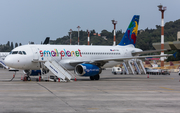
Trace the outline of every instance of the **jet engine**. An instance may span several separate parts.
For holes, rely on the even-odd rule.
[[[75,73],[80,76],[93,76],[97,75],[101,72],[99,67],[95,65],[91,64],[79,64],[77,65],[76,65],[75,69]]]

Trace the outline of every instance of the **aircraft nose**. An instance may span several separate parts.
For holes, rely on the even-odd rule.
[[[13,65],[13,58],[11,56],[7,56],[4,60],[4,62],[8,67],[12,67]]]

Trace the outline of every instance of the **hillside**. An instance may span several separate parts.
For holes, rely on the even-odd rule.
[[[156,25],[156,29],[150,29],[146,28],[145,30],[139,30],[138,34],[137,39],[136,47],[140,48],[144,50],[150,50],[154,49],[151,43],[160,42],[161,38],[161,27],[160,25]],[[90,43],[92,43],[94,45],[112,45],[113,41],[113,31],[110,32],[106,30],[102,30],[100,34],[101,36],[96,35],[98,34],[95,30],[92,30],[90,34]],[[177,40],[177,32],[180,31],[180,19],[173,22],[174,21],[172,21],[165,23],[164,29],[165,41],[173,41]],[[51,44],[65,44],[65,45],[69,44],[70,41],[70,37],[68,36],[63,36],[65,37],[58,38],[55,40],[51,40]],[[87,45],[87,39],[88,35],[86,31],[82,31],[81,29],[80,34],[80,45]],[[72,34],[72,45],[79,43],[77,41],[78,37],[78,33],[77,31],[73,31]],[[122,38],[124,34],[122,31],[118,30],[116,33],[116,42],[119,43]],[[104,36],[108,39],[107,40],[103,39],[102,36]],[[95,32],[96,34],[95,36],[94,34]]]

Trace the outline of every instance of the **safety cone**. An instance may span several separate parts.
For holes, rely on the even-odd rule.
[[[25,75],[23,81],[26,81],[26,77]]]
[[[23,80],[23,75],[21,75],[21,80]]]
[[[149,77],[149,73],[147,77],[148,79]]]
[[[76,75],[75,77],[75,82],[76,80]]]

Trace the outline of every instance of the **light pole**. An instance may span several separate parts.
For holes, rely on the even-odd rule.
[[[90,42],[90,32],[91,31],[87,30],[88,36],[88,46]]]
[[[72,34],[72,30],[71,28],[69,34],[70,32],[70,46],[71,44],[71,38]]]
[[[161,11],[162,16],[161,21],[161,49],[164,49],[164,12],[166,9],[166,7],[161,6],[163,5],[158,5],[159,11]],[[161,67],[164,67],[164,57],[161,57]],[[164,51],[161,51],[161,55],[164,55]]]
[[[80,26],[76,27],[78,28],[78,46],[79,44],[79,32]]]
[[[116,27],[117,21],[113,20],[111,20],[112,22],[113,25],[114,23],[114,39],[113,46],[117,45],[116,44]]]

